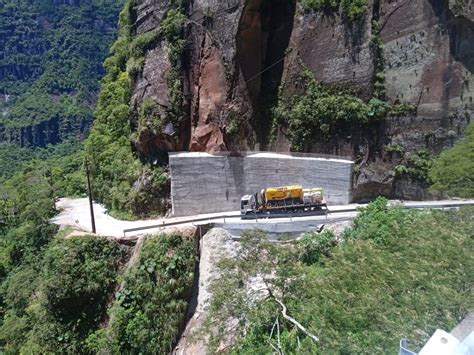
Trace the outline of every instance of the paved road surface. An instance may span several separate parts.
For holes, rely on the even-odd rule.
[[[97,234],[104,236],[117,237],[122,237],[124,229],[129,229],[157,225],[165,223],[185,221],[181,226],[189,226],[194,224],[188,220],[195,219],[209,218],[209,220],[195,222],[194,225],[202,225],[212,223],[218,226],[237,232],[237,231],[257,227],[271,232],[282,233],[289,231],[309,230],[321,224],[337,222],[354,218],[357,214],[356,209],[364,205],[355,204],[329,207],[331,213],[327,216],[314,216],[291,218],[249,220],[241,220],[239,211],[174,218],[127,221],[118,220],[108,215],[104,207],[94,202]],[[88,198],[72,199],[62,198],[57,203],[57,208],[62,210],[59,215],[52,219],[53,223],[63,226],[72,226],[77,229],[91,232],[91,224],[89,212]],[[439,208],[441,206],[448,206],[452,204],[474,204],[474,200],[453,200],[445,201],[404,202],[403,205],[407,207]],[[156,228],[126,234],[130,236],[134,236],[152,233],[156,233],[160,229]],[[223,215],[234,217],[229,218],[215,218]],[[396,200],[390,203],[398,203]]]

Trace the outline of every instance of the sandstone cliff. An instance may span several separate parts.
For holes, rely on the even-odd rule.
[[[276,124],[271,112],[280,99],[298,93],[297,78],[303,70],[309,70],[317,81],[326,85],[349,88],[355,95],[367,102],[374,97],[382,98],[390,105],[407,105],[411,110],[389,111],[382,120],[365,125],[349,126],[324,141],[316,137],[307,151],[351,155],[359,165],[354,179],[356,198],[363,199],[380,193],[405,198],[425,198],[423,179],[416,179],[402,169],[414,162],[420,149],[426,149],[429,156],[449,147],[460,137],[469,123],[473,108],[474,30],[472,0],[368,0],[364,15],[357,21],[350,21],[336,9],[307,10],[299,1],[239,0],[214,1],[196,0],[185,4],[184,41],[181,72],[181,107],[183,115],[178,128],[167,117],[170,105],[170,82],[167,77],[174,64],[170,62],[170,44],[164,36],[146,53],[143,71],[133,82],[132,127],[139,132],[134,145],[139,156],[148,161],[155,161],[171,150],[212,151],[233,150],[291,150],[291,142],[287,139],[288,127]],[[164,0],[139,0],[136,7],[137,17],[134,27],[137,34],[159,29],[173,1]],[[162,125],[160,130],[142,129],[136,124],[139,109],[147,96],[157,103]]]

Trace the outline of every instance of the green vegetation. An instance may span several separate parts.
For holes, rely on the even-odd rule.
[[[222,276],[213,286],[215,295],[211,307],[211,318],[208,325],[212,334],[211,343],[215,345],[230,332],[239,339],[230,352],[238,354],[269,353],[278,348],[285,353],[397,353],[401,337],[409,337],[420,348],[437,328],[451,329],[473,308],[472,289],[474,282],[474,259],[472,255],[473,208],[468,208],[455,212],[403,210],[399,208],[387,208],[385,199],[377,199],[355,219],[353,227],[344,232],[337,246],[332,236],[325,234],[316,242],[317,235],[307,236],[293,246],[270,243],[263,232],[247,232],[236,258],[222,261]],[[279,300],[288,308],[286,312],[320,340],[316,342],[283,317]],[[230,319],[238,319],[240,326],[238,331],[223,326]],[[249,292],[248,283],[259,283]]]
[[[398,144],[390,144],[385,146],[384,147],[384,151],[390,154],[396,153],[398,155],[403,157],[405,154],[405,149],[402,145]]]
[[[170,48],[169,58],[171,66],[167,79],[169,100],[170,100],[170,106],[167,113],[170,120],[173,124],[175,130],[178,132],[184,117],[183,102],[182,64],[182,58],[185,42],[183,38],[183,27],[186,19],[184,5],[182,0],[174,0],[176,8],[169,11],[162,25],[162,30]]]
[[[319,11],[325,11],[338,12],[345,18],[350,22],[354,22],[361,21],[366,13],[368,9],[368,0],[302,0],[303,6],[307,9]]]
[[[142,188],[132,190],[129,196],[132,211],[134,216],[145,217],[151,212],[155,211],[157,213],[166,213],[171,208],[169,198],[170,192],[170,181],[169,174],[166,168],[160,167],[152,168],[144,167],[141,178]]]
[[[129,45],[131,41],[131,28],[135,14],[132,1],[128,1],[119,16],[119,37],[111,49],[111,55],[104,63],[107,73],[103,79],[96,110],[94,124],[86,144],[86,153],[92,160],[93,186],[96,198],[104,202],[110,210],[129,210],[127,203],[131,187],[140,174],[141,164],[133,156],[129,139],[130,135],[129,116],[129,106],[131,95],[131,84],[126,69],[129,56]]]
[[[88,341],[89,346],[94,352],[107,353],[167,353],[171,351],[186,313],[192,285],[196,252],[194,239],[177,234],[150,237],[145,241],[140,254],[140,259],[137,264],[123,275],[121,288],[116,294],[114,303],[110,310],[111,323],[109,328],[97,331]]]
[[[136,78],[143,71],[143,67],[145,63],[145,57],[146,51],[153,48],[156,44],[159,38],[160,33],[159,30],[154,30],[149,32],[143,33],[139,35],[134,36],[129,46],[129,57],[127,64],[127,72],[130,78]]]
[[[107,73],[103,79],[96,110],[94,124],[90,135],[86,143],[86,153],[91,159],[95,195],[113,214],[131,218],[135,215],[162,214],[167,210],[166,195],[169,190],[167,173],[164,169],[145,165],[133,155],[131,144],[130,116],[131,80],[141,72],[146,51],[155,46],[160,36],[164,36],[168,40],[172,67],[169,74],[170,105],[166,117],[160,117],[157,105],[150,99],[145,99],[138,111],[138,130],[150,128],[156,133],[168,118],[173,124],[175,129],[179,129],[179,123],[182,118],[181,56],[184,43],[181,38],[184,20],[183,7],[177,3],[173,4],[175,8],[169,11],[160,29],[136,36],[132,32],[132,26],[136,17],[134,0],[128,0],[119,17],[119,37],[111,49],[111,56],[105,60],[104,65]],[[148,183],[143,192],[138,190],[144,186],[135,185],[139,181]]]
[[[433,192],[453,197],[474,197],[474,124],[471,123],[467,129],[466,135],[463,139],[456,143],[454,147],[444,152],[434,160],[433,165],[429,172],[429,177],[432,183],[432,187]]]
[[[15,1],[7,0],[0,7],[0,46],[2,54],[0,58],[0,112],[0,130],[4,129],[2,138],[13,143],[0,142],[0,184],[4,183],[18,172],[21,177],[23,168],[47,175],[52,182],[55,195],[77,196],[84,192],[84,180],[82,171],[83,155],[79,137],[86,133],[92,121],[92,111],[103,70],[102,63],[115,36],[118,11],[122,6],[121,0],[90,0],[60,3],[50,0]],[[24,133],[21,142],[19,127],[34,125],[44,121],[55,122],[42,125],[38,134],[33,127],[31,139]],[[20,143],[26,147],[19,148]]]
[[[102,319],[105,311],[105,297],[110,286],[114,281],[121,253],[116,243],[92,237],[86,237],[66,239],[60,235],[56,235],[57,227],[48,223],[55,214],[54,197],[75,187],[75,183],[66,180],[68,169],[78,171],[73,162],[57,157],[58,166],[49,165],[54,159],[47,161],[36,160],[22,166],[19,172],[4,182],[0,189],[0,351],[7,353],[67,352],[76,353],[83,352],[85,339],[98,325]],[[84,188],[83,183],[78,183],[79,187]]]
[[[160,133],[161,126],[161,122],[159,106],[155,101],[148,97],[145,97],[139,109],[138,116],[138,130],[146,129],[150,129],[157,133]]]
[[[144,243],[138,264],[132,267],[119,279],[118,272],[124,261],[123,247],[108,239],[91,236],[67,237],[68,231],[57,233],[57,227],[48,222],[56,213],[54,205],[54,197],[73,187],[74,183],[66,181],[68,165],[59,156],[57,166],[48,165],[54,158],[44,161],[35,160],[22,166],[19,172],[5,181],[0,190],[0,353],[91,353],[100,349],[117,349],[135,352],[150,348],[150,353],[168,351],[178,332],[185,315],[193,279],[196,252],[194,239],[177,234],[147,239]],[[107,331],[101,330],[111,317],[113,321]],[[108,316],[105,308],[113,302]],[[115,302],[112,293],[118,289]]]
[[[82,170],[84,158],[83,145],[73,140],[69,140],[59,145],[50,145],[45,148],[21,148],[13,144],[0,143],[0,184],[8,182],[7,180],[16,174],[21,174],[22,169],[29,169],[37,172],[43,169],[50,176],[54,191],[55,196],[81,196],[85,191],[85,174]]]
[[[233,111],[232,110],[229,114],[229,118],[228,123],[226,127],[226,134],[230,136],[231,137],[237,137],[237,136],[240,131],[240,116],[237,112]]]
[[[381,100],[386,100],[385,82],[385,78],[384,67],[385,65],[383,53],[384,44],[380,36],[380,25],[378,21],[374,20],[373,19],[372,24],[370,46],[371,44],[374,60],[374,91],[373,96]]]
[[[452,4],[452,6],[450,1],[450,5],[457,16],[458,15],[463,14],[464,11],[467,11],[467,8],[466,8],[469,4],[470,3],[469,0],[454,0],[454,4]]]
[[[407,176],[414,180],[417,180],[421,182],[428,182],[428,173],[431,168],[433,163],[433,159],[427,149],[421,149],[406,156],[403,164],[395,165],[395,172],[397,176]]]
[[[303,91],[303,95],[295,95],[287,100],[280,98],[278,106],[274,111],[277,123],[287,127],[287,134],[291,142],[291,149],[298,151],[308,151],[312,143],[319,138],[325,140],[335,136],[343,127],[347,132],[351,127],[367,124],[379,120],[385,116],[389,107],[384,101],[374,98],[367,103],[357,97],[350,91],[346,89],[330,88],[317,82],[310,71],[304,71],[300,76],[297,84]]]
[[[9,96],[8,102],[3,101],[0,108],[5,110],[6,116],[0,116],[0,122],[9,127],[22,127],[57,118],[60,122],[60,139],[64,139],[71,132],[81,132],[92,123],[92,109],[100,78],[103,74],[102,62],[115,35],[116,16],[122,6],[121,1],[108,0],[102,1],[87,0],[76,4],[63,3],[59,4],[50,0],[16,1],[7,0],[0,8],[0,33],[0,44],[3,54],[0,60],[2,70],[0,76],[0,92]]]
[[[298,250],[299,254],[298,259],[304,263],[309,265],[313,264],[317,262],[323,257],[330,257],[332,250],[337,244],[336,237],[332,231],[325,230],[320,234],[314,232],[306,233],[303,236],[298,242]]]
[[[398,103],[391,105],[391,106],[389,110],[389,114],[393,116],[403,116],[409,114],[416,114],[417,109],[416,105],[408,103]]]
[[[280,91],[278,104],[273,110],[273,122],[272,135],[275,135],[278,125],[282,126],[291,143],[291,150],[305,152],[310,151],[315,141],[327,141],[339,135],[348,133],[353,129],[366,127],[383,119],[388,115],[404,115],[417,109],[412,105],[403,103],[396,103],[392,104],[385,101],[384,80],[383,74],[376,74],[374,96],[366,102],[359,98],[355,92],[345,87],[332,87],[316,81],[311,71],[305,69],[294,82],[298,92],[290,97],[285,99]]]
[[[83,353],[86,339],[99,324],[104,315],[107,292],[115,280],[118,265],[121,255],[118,245],[114,242],[94,237],[82,237],[69,239],[59,238],[55,239],[36,256],[31,255],[29,259],[11,271],[2,284],[1,293],[4,305],[4,314],[0,330],[0,345],[7,352],[37,353],[48,352],[58,352]]]

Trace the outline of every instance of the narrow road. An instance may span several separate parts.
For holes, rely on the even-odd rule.
[[[155,233],[161,229],[156,227],[163,224],[176,223],[181,227],[187,227],[212,223],[218,226],[229,230],[237,234],[240,230],[259,228],[266,230],[270,233],[281,233],[311,230],[319,225],[349,220],[357,216],[357,208],[365,206],[360,204],[341,205],[329,207],[330,212],[328,216],[314,216],[287,218],[251,220],[240,220],[240,211],[235,211],[183,217],[163,218],[146,220],[126,221],[116,219],[107,214],[105,208],[101,205],[94,203],[97,234],[99,235],[119,238],[124,236],[124,230],[152,226],[156,226],[149,229],[127,233],[128,236],[138,236],[146,234]],[[56,206],[61,212],[51,222],[61,226],[71,226],[76,229],[91,232],[88,198],[74,199],[63,198],[57,202]],[[468,200],[420,201],[411,201],[403,202],[402,205],[407,208],[448,208],[463,205],[474,205],[474,199]],[[390,201],[391,204],[401,203],[398,201]]]

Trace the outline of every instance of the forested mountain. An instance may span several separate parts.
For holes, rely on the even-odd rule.
[[[70,135],[83,136],[91,124],[100,80],[104,72],[102,63],[115,36],[118,12],[122,5],[120,0],[86,0],[64,1],[43,0],[21,1],[2,1],[0,8],[0,91],[1,97],[0,142],[11,142],[21,146],[35,147],[59,143]]]

